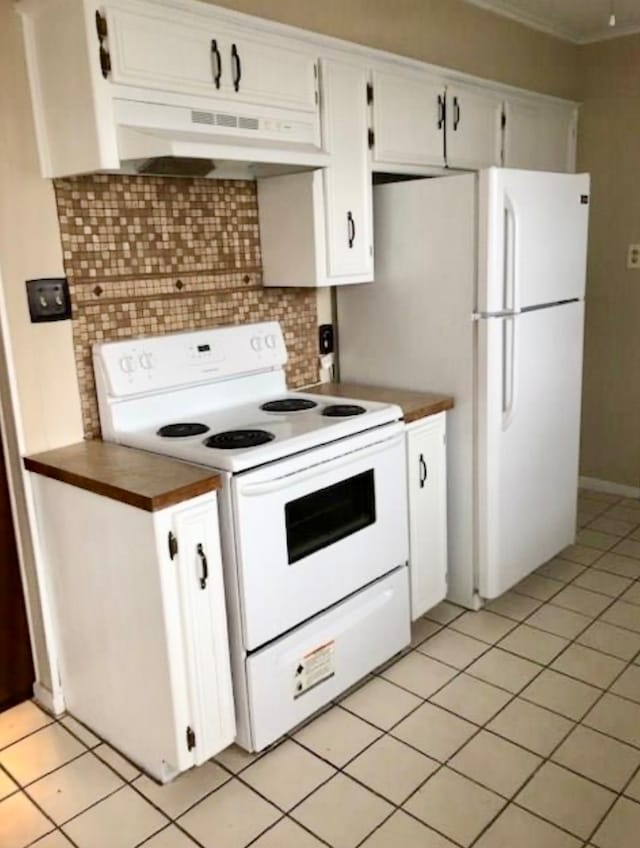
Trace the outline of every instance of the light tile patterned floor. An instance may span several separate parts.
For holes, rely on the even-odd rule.
[[[411,651],[371,677],[314,720],[259,757],[235,748],[161,788],[69,716],[55,722],[30,702],[0,714],[0,848],[135,848],[246,848],[357,848],[638,848],[640,838],[640,501],[581,491],[577,542],[478,614],[444,602],[416,624]]]

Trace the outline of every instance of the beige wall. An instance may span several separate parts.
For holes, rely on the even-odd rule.
[[[583,106],[581,111],[578,153],[579,168],[592,173],[592,194],[587,292],[581,473],[588,476],[636,486],[640,486],[640,271],[626,270],[627,244],[640,242],[640,34],[581,47],[579,53]]]
[[[0,116],[0,294],[5,312],[2,353],[0,357],[0,398],[3,414],[3,438],[7,452],[7,468],[18,514],[17,535],[22,553],[23,571],[36,664],[40,681],[49,688],[50,672],[44,638],[44,627],[32,545],[31,529],[28,523],[20,453],[35,451],[81,439],[80,411],[69,322],[46,325],[33,325],[29,322],[24,280],[35,277],[62,274],[61,251],[52,185],[40,178],[19,19],[8,0],[0,3]],[[12,394],[7,375],[9,367],[14,369],[16,391]]]
[[[72,351],[70,322],[34,325],[29,320],[24,281],[29,278],[63,275],[62,256],[52,183],[40,177],[19,17],[8,1],[0,4],[0,78],[4,81],[0,89],[0,257],[11,344],[15,364],[19,401],[24,427],[24,444],[27,451],[33,452],[74,440],[81,435],[78,397]]]
[[[483,77],[563,97],[575,98],[578,88],[576,46],[459,0],[216,0],[217,5],[275,20],[435,64],[453,68]]]

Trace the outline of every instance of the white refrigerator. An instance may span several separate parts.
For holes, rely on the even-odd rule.
[[[471,609],[503,593],[574,540],[577,501],[589,176],[491,168],[478,173],[384,184],[374,188],[375,283],[341,288],[336,295],[341,380],[453,394],[456,407],[448,414],[447,437],[448,509],[448,598]]]

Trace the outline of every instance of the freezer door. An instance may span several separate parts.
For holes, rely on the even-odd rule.
[[[584,306],[582,301],[531,311],[508,319],[487,318],[478,322],[478,423],[477,444],[478,490],[477,505],[479,592],[485,599],[498,596],[574,541],[576,518]]]
[[[503,310],[522,309],[533,306],[584,297],[585,285],[589,190],[590,176],[491,168],[480,172],[479,185],[479,261],[477,310],[481,313],[493,313]]]

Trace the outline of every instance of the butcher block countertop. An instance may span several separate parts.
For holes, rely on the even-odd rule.
[[[402,409],[405,422],[409,423],[454,408],[454,401],[452,397],[441,394],[363,385],[352,383],[343,382],[339,383],[325,383],[304,391],[321,395],[348,398],[356,400],[373,401],[396,404]]]
[[[222,487],[222,478],[217,473],[181,461],[126,447],[97,440],[79,443],[29,456],[24,459],[25,468],[30,471],[151,512],[177,504]]]

